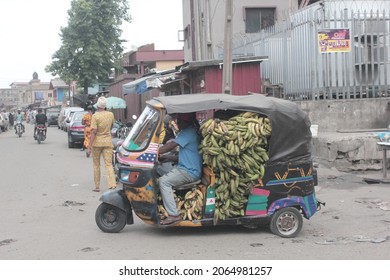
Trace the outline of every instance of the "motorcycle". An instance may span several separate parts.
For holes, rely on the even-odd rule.
[[[118,133],[119,128],[123,125],[122,124],[121,121],[117,120],[119,121],[115,121],[111,130],[111,136],[115,138],[119,138]]]
[[[119,163],[117,160],[117,153],[118,149],[122,144],[124,140],[122,139],[117,138],[113,138],[112,140],[113,148],[112,159],[112,163],[116,177],[116,180],[118,183],[119,179],[118,175],[119,171]]]
[[[45,125],[37,125],[36,130],[36,135],[35,137],[38,142],[38,144],[42,144],[40,143],[43,142],[46,138],[46,131],[47,129]]]
[[[132,123],[130,122],[123,125],[122,125],[118,128],[117,133],[117,138],[124,139],[126,138],[130,131],[132,127]]]
[[[103,232],[112,233],[120,232],[126,225],[134,223],[133,212],[145,223],[162,227],[168,226],[191,227],[240,225],[252,229],[267,225],[272,233],[283,238],[292,238],[298,235],[303,225],[303,218],[309,219],[326,204],[316,197],[315,188],[318,182],[317,172],[312,163],[310,122],[308,116],[293,102],[258,95],[240,96],[220,94],[191,94],[191,95],[157,97],[150,100],[127,137],[116,151],[117,176],[123,188],[106,191],[100,199],[101,203],[96,210],[95,217],[96,224]],[[181,215],[181,220],[168,225],[161,225],[160,221],[168,217],[161,198],[158,182],[159,154],[159,146],[165,136],[164,119],[166,114],[172,115],[177,113],[202,112],[210,111],[198,131],[203,137],[200,147],[203,160],[202,176],[199,181],[173,187],[176,203]]]
[[[23,126],[21,122],[22,121],[17,121],[16,126],[15,124],[16,134],[19,136],[17,137],[21,137],[23,133]]]

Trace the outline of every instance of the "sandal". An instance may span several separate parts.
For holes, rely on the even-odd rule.
[[[92,191],[96,192],[100,192],[100,189],[93,189]]]
[[[178,216],[169,216],[165,219],[160,221],[160,225],[173,225],[178,223],[183,220],[182,219],[182,218],[179,214]]]

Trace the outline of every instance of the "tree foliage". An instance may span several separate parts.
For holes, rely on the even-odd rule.
[[[58,75],[65,81],[77,81],[79,85],[84,88],[84,93],[87,93],[88,87],[100,82],[107,81],[113,68],[118,68],[117,62],[123,51],[122,44],[125,40],[120,39],[122,33],[121,26],[124,21],[130,22],[131,18],[128,12],[129,9],[127,0],[72,0],[70,10],[68,10],[68,26],[62,27],[60,33],[62,44],[60,48],[52,56],[52,62],[45,67],[46,72],[50,72],[53,76]]]

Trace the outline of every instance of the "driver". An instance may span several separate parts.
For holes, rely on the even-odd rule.
[[[169,173],[159,178],[159,185],[164,207],[170,216],[160,222],[163,225],[170,225],[180,222],[182,219],[176,205],[173,193],[173,187],[193,182],[201,178],[202,159],[198,149],[200,142],[200,138],[197,132],[198,124],[194,113],[187,113],[185,114],[178,114],[177,119],[177,124],[179,132],[173,140],[168,142],[158,150],[160,154],[159,160],[163,160],[167,153],[179,147],[178,159],[178,163],[176,167],[172,169]]]
[[[36,135],[37,127],[38,125],[42,125],[46,126],[47,118],[47,116],[43,113],[41,108],[38,109],[38,113],[35,117],[35,121],[34,134],[34,138],[36,141]],[[45,129],[45,137],[46,135],[47,129],[46,131]]]
[[[17,110],[17,114],[15,118],[16,123],[17,123],[20,122],[22,127],[22,131],[23,133],[25,132],[25,128],[23,122],[24,118],[24,114],[21,113],[21,110]],[[16,124],[14,126],[15,130],[15,134],[17,133],[16,130]]]

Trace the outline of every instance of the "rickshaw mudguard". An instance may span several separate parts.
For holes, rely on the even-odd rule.
[[[317,210],[317,202],[314,191],[313,193],[305,197],[293,196],[285,198],[279,199],[273,202],[268,209],[267,213],[270,217],[271,216],[278,210],[288,207],[297,207],[302,209],[305,218],[309,219]]]
[[[123,190],[119,189],[115,190],[111,190],[104,193],[103,194],[100,199],[101,202],[109,204],[117,207],[122,210],[126,212],[127,216],[127,224],[133,224],[133,216],[132,209],[131,205],[125,196]]]

